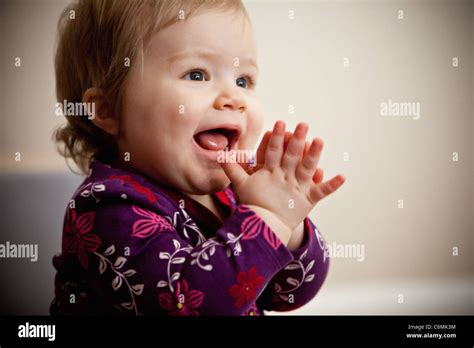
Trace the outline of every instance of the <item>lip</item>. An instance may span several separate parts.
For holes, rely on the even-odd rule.
[[[225,129],[231,131],[236,131],[237,135],[237,138],[240,137],[240,136],[242,132],[242,127],[238,124],[232,124],[228,123],[226,124],[222,124],[212,125],[209,127],[202,128],[196,131],[194,134],[195,135],[201,132],[213,129]]]

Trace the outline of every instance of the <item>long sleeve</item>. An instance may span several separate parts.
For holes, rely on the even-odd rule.
[[[101,201],[93,215],[83,216],[71,211],[69,221],[71,225],[82,229],[82,237],[86,242],[85,247],[78,251],[79,262],[87,269],[87,277],[93,291],[110,305],[130,314],[211,315],[240,315],[249,309],[273,277],[293,259],[292,255],[265,223],[248,207],[240,205],[218,231],[215,237],[203,240],[197,245],[191,245],[185,235],[199,232],[195,226],[184,223],[182,233],[178,233],[172,217],[158,211],[116,200]]]
[[[308,217],[304,220],[305,232],[305,237],[301,247],[291,252],[293,259],[288,265],[274,276],[258,301],[259,306],[268,311],[288,311],[296,309],[304,305],[314,298],[320,289],[327,275],[329,266],[329,259],[324,239],[317,228]]]
[[[61,315],[74,314],[177,315],[260,315],[264,310],[287,310],[299,307],[314,297],[326,277],[328,262],[320,244],[324,242],[313,224],[306,218],[306,237],[301,248],[289,251],[267,224],[249,206],[237,204],[230,189],[221,194],[222,200],[227,196],[231,212],[224,224],[218,224],[216,230],[200,220],[199,226],[186,209],[166,195],[163,190],[145,177],[93,161],[88,176],[76,191],[69,203],[64,219],[62,253],[53,257],[53,263],[57,271],[55,282],[55,297],[50,308],[51,314]]]

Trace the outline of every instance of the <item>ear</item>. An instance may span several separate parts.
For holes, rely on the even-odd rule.
[[[112,135],[117,136],[119,132],[119,118],[113,115],[113,110],[109,103],[106,99],[101,89],[97,88],[89,88],[84,92],[82,100],[85,103],[93,103],[94,107],[94,115],[91,119],[92,123],[107,133]]]

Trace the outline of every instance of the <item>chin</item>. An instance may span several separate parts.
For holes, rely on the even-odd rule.
[[[216,174],[209,177],[203,177],[203,178],[200,184],[196,184],[192,193],[193,194],[202,195],[211,194],[222,191],[230,184],[230,180],[228,178],[225,174],[223,170],[221,170],[221,173]]]

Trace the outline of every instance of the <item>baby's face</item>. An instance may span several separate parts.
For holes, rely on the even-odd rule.
[[[178,22],[155,34],[145,49],[142,66],[133,63],[126,82],[118,145],[121,153],[130,152],[130,160],[127,164],[160,182],[167,184],[182,192],[193,194],[208,194],[225,188],[230,182],[217,161],[219,149],[252,150],[263,126],[263,116],[251,80],[256,80],[258,72],[256,46],[251,25],[242,14],[211,11]]]

